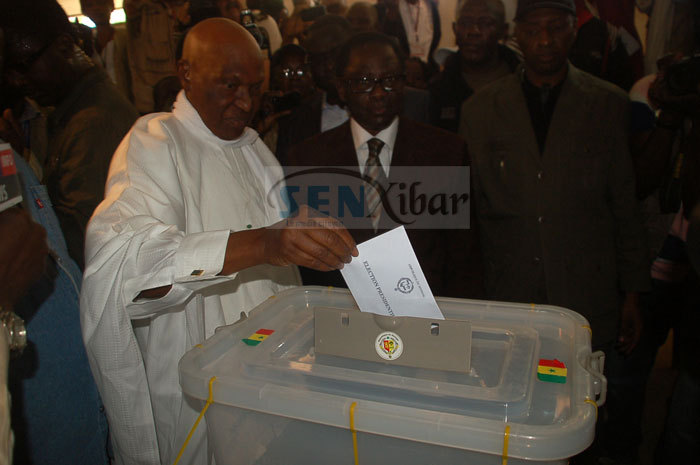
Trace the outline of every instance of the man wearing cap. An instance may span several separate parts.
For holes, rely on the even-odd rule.
[[[518,3],[515,34],[524,54],[524,63],[517,71],[474,94],[463,106],[459,132],[468,140],[473,170],[474,194],[484,256],[487,293],[491,299],[559,305],[579,312],[592,324],[592,348],[605,350],[608,381],[607,426],[602,436],[606,443],[634,451],[634,439],[625,435],[634,429],[622,424],[621,402],[627,394],[620,380],[624,357],[631,355],[643,330],[637,294],[650,288],[644,229],[636,210],[634,173],[628,146],[627,124],[628,98],[618,88],[572,66],[566,58],[576,35],[574,0],[522,0]]]
[[[87,264],[81,297],[81,322],[90,364],[106,408],[117,464],[173,464],[200,409],[184,399],[178,380],[178,361],[184,353],[214,334],[216,327],[236,322],[241,312],[247,312],[269,297],[300,282],[294,263],[326,271],[340,268],[358,253],[348,232],[338,222],[326,217],[321,224],[307,222],[305,207],[294,221],[281,220],[282,198],[274,188],[280,184],[282,169],[253,129],[246,127],[259,106],[264,74],[262,54],[252,35],[230,19],[214,18],[197,23],[187,35],[177,70],[182,87],[171,113],[152,114],[139,119],[114,154],[104,200],[89,223],[86,241]],[[182,456],[182,463],[207,464],[206,426],[200,425]]]

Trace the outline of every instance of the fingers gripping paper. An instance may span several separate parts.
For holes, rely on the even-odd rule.
[[[361,311],[392,316],[407,316],[440,319],[444,318],[436,302],[414,252],[404,227],[399,227],[358,245],[359,256],[344,266],[341,272]]]

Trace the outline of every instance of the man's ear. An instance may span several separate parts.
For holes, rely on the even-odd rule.
[[[180,59],[177,64],[177,74],[182,88],[187,92],[190,90],[191,84],[191,66],[189,62],[184,59]]]

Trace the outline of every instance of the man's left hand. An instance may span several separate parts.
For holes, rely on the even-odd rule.
[[[643,325],[639,303],[639,298],[637,293],[627,293],[621,311],[621,315],[620,328],[616,347],[623,355],[629,355],[637,345],[641,337]]]

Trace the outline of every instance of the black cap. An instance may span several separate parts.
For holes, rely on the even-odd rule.
[[[574,0],[519,0],[517,6],[515,20],[519,20],[528,13],[537,9],[546,8],[558,9],[566,11],[575,16],[576,14],[576,9]]]

